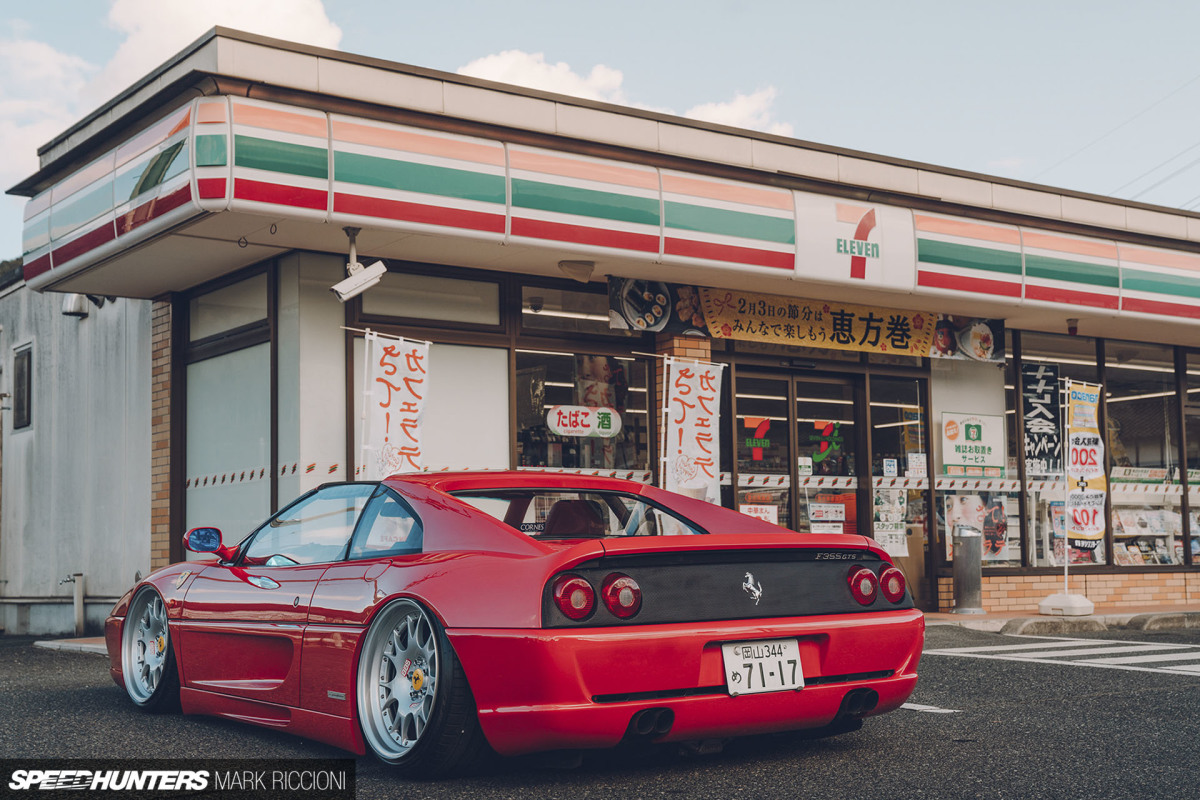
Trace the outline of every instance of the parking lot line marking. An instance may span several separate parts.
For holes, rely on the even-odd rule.
[[[1015,654],[1014,657],[1034,659],[1045,656],[1059,658],[1068,656],[1081,655],[1128,653],[1154,651],[1162,651],[1170,648],[1159,645],[1130,645],[1122,646],[1081,648],[1073,650],[1057,650],[1049,651],[1045,650]]]
[[[1191,651],[1171,654],[1162,653],[1151,655],[1134,656],[1114,658],[1084,659],[1080,663],[1091,663],[1128,664],[1192,660],[1200,661],[1200,652]]]
[[[1026,640],[1027,643],[996,646],[934,649],[925,651],[923,655],[943,656],[1049,664],[1069,665],[1108,669],[1181,675],[1200,675],[1200,663],[1184,665],[1152,666],[1158,662],[1193,660],[1200,662],[1200,646],[1171,643],[1166,644],[1052,637],[1043,638],[1009,634],[1003,634],[1008,638]],[[1129,655],[1110,658],[1089,658],[1104,653],[1127,653],[1140,652],[1138,656]]]
[[[911,703],[904,703],[900,708],[928,713],[948,714],[955,713],[960,713],[960,710],[946,709],[934,706]]]

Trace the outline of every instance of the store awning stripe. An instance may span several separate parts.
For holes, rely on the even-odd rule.
[[[669,255],[718,262],[728,262],[786,270],[795,269],[795,254],[790,251],[774,251],[742,246],[671,237],[666,237],[665,242],[665,253]]]
[[[573,158],[544,151],[537,151],[513,146],[509,150],[509,168],[514,172],[526,172],[538,175],[570,178],[595,184],[646,190],[657,193],[659,189],[659,178],[656,170],[617,162],[592,159]]]
[[[1026,300],[1045,302],[1063,305],[1082,306],[1115,310],[1119,307],[1119,296],[1115,294],[1106,294],[1083,291],[1060,285],[1044,285],[1027,283],[1025,287],[1025,296]]]
[[[195,162],[196,167],[217,166],[224,166],[228,164],[227,136],[222,134],[205,134],[196,136],[194,144]]]
[[[1200,305],[1190,305],[1130,296],[1123,296],[1121,303],[1121,310],[1127,312],[1142,313],[1160,317],[1164,316],[1188,318],[1200,320]]]
[[[1200,273],[1200,255],[1176,251],[1133,247],[1125,245],[1119,245],[1120,260],[1123,266],[1129,264],[1134,266],[1141,265],[1153,267],[1162,267],[1190,272]]]
[[[1122,273],[1122,290],[1151,293],[1176,297],[1186,297],[1200,299],[1200,279],[1125,268]]]
[[[346,214],[381,219],[411,222],[417,224],[449,227],[503,234],[506,222],[505,213],[489,213],[483,211],[361,195],[347,192],[335,192],[333,209],[335,214]]]
[[[917,282],[918,287],[947,290],[971,294],[981,294],[1012,298],[1021,298],[1023,286],[1019,282],[1001,281],[986,279],[974,274],[957,274],[918,269]]]
[[[286,110],[282,107],[250,102],[234,98],[233,105],[233,124],[323,139],[328,139],[328,122],[324,113],[302,113],[298,111]]]
[[[1011,251],[960,244],[924,238],[917,238],[917,261],[928,264],[937,264],[984,272],[1018,276],[1022,275],[1021,255],[1019,251]]]
[[[668,200],[664,204],[664,227],[669,229],[697,231],[748,240],[756,240],[788,245],[795,245],[795,223],[792,217],[769,216],[741,211],[735,211]]]
[[[741,182],[712,180],[699,177],[664,171],[662,175],[662,192],[694,198],[700,198],[782,211],[792,214],[794,207],[793,196],[789,191],[759,186]]]
[[[1090,262],[1073,261],[1026,252],[1025,257],[1025,273],[1027,278],[1052,280],[1098,287],[1110,288],[1116,290],[1120,284],[1120,276],[1118,267]]]
[[[917,231],[972,240],[1008,245],[1019,248],[1021,244],[1021,231],[1014,227],[1000,227],[962,219],[919,214],[914,214],[914,226]]]
[[[514,178],[511,182],[514,213],[516,208],[525,208],[557,212],[577,216],[657,226],[659,222],[659,205],[656,199],[567,186],[539,181]]]
[[[399,126],[355,122],[333,114],[331,118],[333,144],[348,143],[368,146],[391,152],[398,156],[402,154],[415,154],[503,168],[505,164],[504,146],[500,143],[483,140],[475,140],[443,134],[432,134]]]
[[[1031,248],[1064,253],[1095,259],[1103,259],[1115,261],[1118,257],[1118,250],[1115,242],[1095,239],[1081,239],[1046,233],[1026,229],[1022,229],[1022,245],[1027,251]]]
[[[657,254],[659,247],[659,236],[609,228],[577,225],[541,219],[535,219],[514,216],[511,225],[511,236],[555,241],[632,251]]]
[[[234,134],[234,166],[300,176],[324,179],[328,177],[328,150],[324,148],[270,140],[242,134]]]
[[[346,152],[334,151],[334,180],[352,184],[466,199],[503,205],[507,201],[504,176]]]
[[[118,167],[157,147],[173,137],[186,131],[191,121],[191,107],[188,106],[162,120],[119,146],[115,152],[115,165]]]
[[[238,176],[234,182],[233,195],[234,199],[314,210],[323,210],[327,208],[329,195],[327,190],[252,179]]]

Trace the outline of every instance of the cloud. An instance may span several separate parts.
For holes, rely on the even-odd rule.
[[[214,26],[219,25],[253,33],[326,48],[337,48],[342,38],[342,30],[328,19],[322,0],[206,0],[200,3],[189,0],[112,0],[108,16],[109,25],[126,36],[113,57],[87,89],[88,97],[94,101],[102,101],[125,88],[172,56]]]
[[[576,74],[566,62],[548,63],[543,53],[527,53],[517,50],[509,50],[477,59],[456,70],[460,74],[598,101],[620,104],[629,104],[622,89],[623,75],[621,71],[602,65],[595,65],[587,76]]]
[[[768,87],[746,95],[737,93],[732,101],[708,103],[696,106],[684,112],[683,116],[694,119],[735,127],[757,130],[788,137],[794,136],[793,127],[790,123],[773,121],[773,106],[777,93],[775,87]]]
[[[578,74],[566,62],[548,63],[543,53],[528,53],[517,50],[509,50],[477,59],[458,69],[460,74],[593,100],[674,114],[670,109],[650,106],[630,101],[623,87],[623,72],[604,65],[595,65],[587,75]],[[773,86],[745,95],[739,93],[730,101],[701,104],[685,112],[682,116],[720,124],[789,136],[793,135],[792,124],[778,122],[773,119],[773,105],[777,92]]]

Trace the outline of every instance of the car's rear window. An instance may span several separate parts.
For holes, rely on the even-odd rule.
[[[454,493],[457,498],[470,504],[531,537],[543,539],[574,539],[637,536],[705,534],[702,528],[677,515],[635,496],[622,493],[555,489],[521,489],[517,490],[496,490]]]

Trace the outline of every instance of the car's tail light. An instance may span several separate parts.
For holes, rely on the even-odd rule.
[[[906,580],[902,571],[896,567],[890,566],[883,570],[879,577],[880,589],[885,599],[894,604],[900,602],[904,599],[906,591]]]
[[[848,578],[850,590],[856,601],[865,606],[874,602],[879,590],[879,585],[875,573],[864,567],[858,567],[851,570]]]
[[[623,619],[627,619],[637,614],[641,606],[642,594],[640,587],[634,579],[619,573],[613,573],[606,578],[602,586],[601,595],[605,605],[614,616]]]
[[[595,593],[591,585],[584,579],[576,575],[566,574],[556,578],[552,588],[552,596],[557,607],[569,619],[577,621],[585,619],[593,612],[595,604]]]

